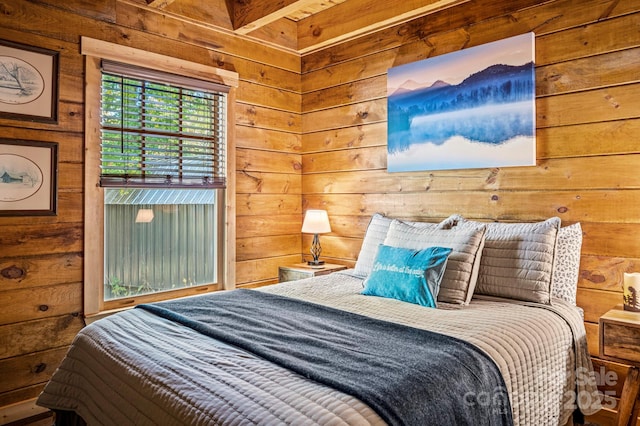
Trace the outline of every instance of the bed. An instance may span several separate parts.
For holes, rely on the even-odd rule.
[[[563,267],[555,258],[560,227],[557,221],[496,229],[460,220],[426,225],[373,216],[355,269],[256,289],[231,290],[139,307],[104,318],[84,328],[75,339],[68,353],[39,398],[38,404],[55,410],[61,423],[74,416],[89,424],[195,424],[257,424],[380,425],[387,424],[564,425],[576,411],[591,415],[600,408],[580,310],[570,301],[551,295],[551,269]],[[434,247],[446,247],[447,259],[432,276],[422,273],[422,284],[438,284],[432,292],[435,307],[386,295],[369,295],[365,292],[379,271],[381,246],[417,251],[412,245]],[[519,265],[513,276],[505,278],[505,229],[509,241],[518,240],[515,257],[526,257],[526,269]],[[533,291],[522,292],[522,279],[516,289],[485,278],[498,270],[500,278],[512,283],[516,276],[534,280]],[[541,235],[549,236],[551,258],[540,262]],[[541,296],[539,281],[549,278],[547,296]],[[500,267],[492,266],[497,248]],[[438,269],[432,255],[430,271]],[[549,269],[548,277],[539,271]],[[476,285],[468,289],[475,276]]]

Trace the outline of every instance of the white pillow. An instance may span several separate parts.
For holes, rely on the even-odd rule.
[[[576,223],[559,229],[553,266],[552,285],[552,296],[565,300],[575,306],[576,304],[576,296],[579,273],[580,260],[582,240],[582,231],[580,223]]]
[[[383,243],[392,220],[391,218],[386,217],[379,213],[375,213],[370,220],[354,269],[354,273],[363,277],[367,277],[371,271],[374,263],[379,245]]]

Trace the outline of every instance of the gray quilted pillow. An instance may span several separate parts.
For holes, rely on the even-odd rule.
[[[579,273],[580,260],[582,240],[582,231],[580,223],[576,223],[559,229],[553,267],[552,284],[552,295],[568,302],[575,306],[576,304],[576,296]]]
[[[444,247],[453,249],[448,259],[437,298],[438,302],[444,302],[462,304],[468,304],[472,297],[478,273],[480,255],[484,239],[485,229],[485,224],[461,224],[450,229],[443,229],[439,227],[433,227],[427,228],[416,226],[398,221],[393,221],[390,226],[384,244],[392,246],[413,249],[422,249],[434,246]]]
[[[354,273],[363,277],[367,277],[371,271],[376,257],[378,246],[384,243],[390,224],[394,219],[387,217],[380,213],[375,213],[370,220],[354,269]],[[420,222],[404,221],[407,223],[417,227],[426,228],[449,228],[453,225],[452,218],[455,216],[452,216],[439,223]]]
[[[508,298],[547,304],[551,304],[551,293],[552,273],[557,234],[560,227],[560,218],[554,217],[541,222],[531,223],[488,223],[484,248],[481,257],[479,275],[475,293]]]

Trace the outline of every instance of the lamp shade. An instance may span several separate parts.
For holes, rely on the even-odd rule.
[[[332,232],[329,221],[327,212],[324,210],[307,210],[305,215],[301,232],[304,233],[316,234]]]

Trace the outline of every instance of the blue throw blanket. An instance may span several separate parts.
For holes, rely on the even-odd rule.
[[[503,379],[496,365],[486,354],[467,342],[436,333],[379,320],[311,303],[258,291],[241,289],[232,291],[213,293],[197,297],[137,306],[165,318],[178,322],[206,335],[241,348],[314,380],[356,397],[370,406],[390,425],[512,425],[510,404]]]

